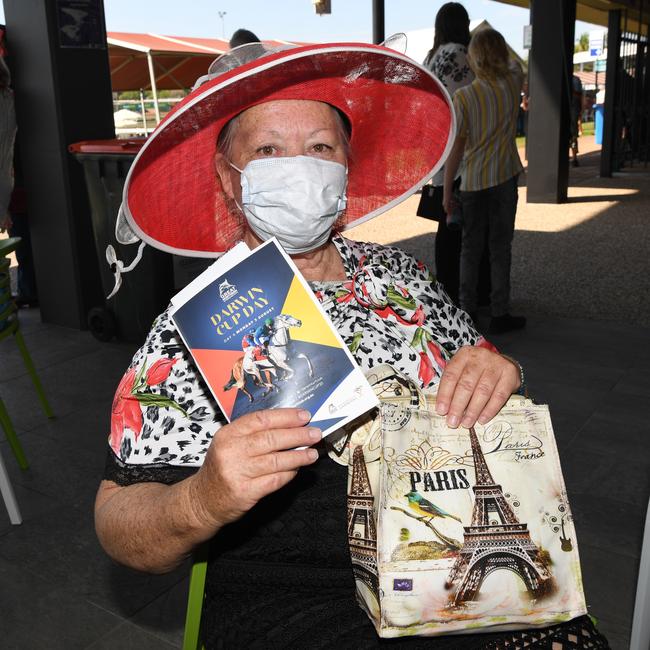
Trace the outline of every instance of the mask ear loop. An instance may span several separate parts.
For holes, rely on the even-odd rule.
[[[228,160],[227,159],[227,163],[241,175],[243,175],[243,169],[238,168],[235,164]],[[234,203],[244,216],[245,216],[245,212],[243,208],[236,199],[233,198]]]
[[[113,246],[109,244],[106,249],[106,258],[112,272],[113,272],[115,281],[113,289],[106,299],[112,298],[120,289],[122,282],[122,274],[132,271],[142,259],[143,251],[146,245],[145,242],[141,241],[138,247],[137,253],[135,257],[129,265],[125,266],[123,262],[117,259],[116,251]]]

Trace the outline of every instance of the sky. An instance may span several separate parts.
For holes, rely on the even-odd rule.
[[[229,37],[237,28],[244,27],[254,32],[262,39],[275,39],[322,42],[327,41],[372,41],[372,0],[331,0],[332,15],[316,16],[311,0],[104,0],[107,31],[148,32],[176,36]],[[528,23],[529,11],[491,0],[465,0],[464,4],[472,20],[485,19],[501,32],[514,50],[523,56],[523,26]],[[443,0],[385,0],[385,35],[430,27]],[[595,28],[585,23],[576,23],[576,35]],[[4,9],[0,6],[0,21],[4,23]]]

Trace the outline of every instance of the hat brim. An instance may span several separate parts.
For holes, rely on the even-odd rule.
[[[148,139],[130,168],[124,187],[123,204],[125,217],[141,239],[157,248],[182,255],[212,257],[229,249],[241,236],[242,223],[229,210],[215,174],[214,159],[218,134],[232,117],[255,105],[269,101],[295,99],[321,101],[335,106],[349,118],[351,129],[347,207],[342,228],[353,227],[397,205],[433,176],[447,158],[455,131],[455,119],[449,96],[440,82],[421,66],[405,56],[383,47],[363,44],[330,44],[301,47],[266,56],[222,75],[200,86],[172,111]]]

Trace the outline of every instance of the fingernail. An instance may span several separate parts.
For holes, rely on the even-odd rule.
[[[308,429],[308,434],[310,439],[316,441],[320,440],[322,437],[322,432],[320,429],[312,427]]]
[[[454,428],[458,427],[459,421],[459,417],[454,415],[453,415],[448,418],[448,423],[449,427]]]
[[[311,418],[311,414],[309,411],[305,410],[300,410],[298,413],[298,417],[302,420],[306,422],[308,422]]]
[[[483,425],[490,420],[489,419],[489,418],[483,415],[479,416],[478,420],[477,420],[479,424]]]
[[[436,403],[435,409],[437,414],[440,415],[445,415],[449,406],[445,403]]]
[[[470,428],[473,424],[473,422],[472,418],[468,417],[464,417],[462,421],[462,426],[466,428]]]
[[[307,453],[309,460],[314,461],[318,459],[319,455],[318,451],[314,449],[309,449],[308,448]]]

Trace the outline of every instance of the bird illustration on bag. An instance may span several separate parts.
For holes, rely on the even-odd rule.
[[[452,518],[462,524],[462,520],[458,517],[443,510],[426,499],[416,491],[411,491],[405,495],[408,499],[410,508],[422,516],[427,517],[430,519],[437,518]]]

